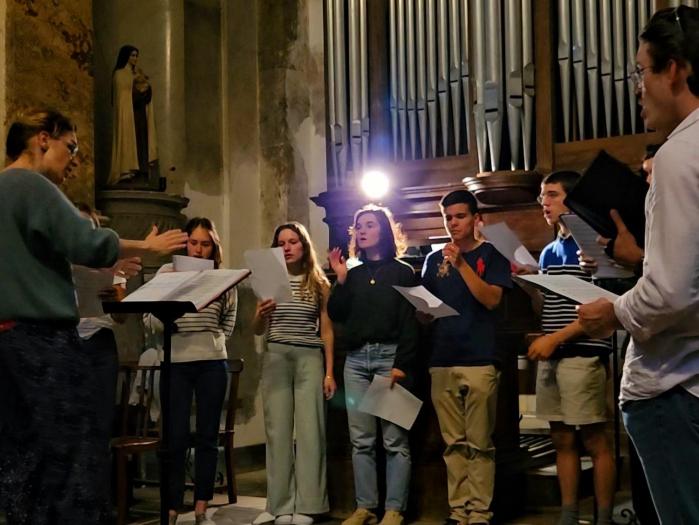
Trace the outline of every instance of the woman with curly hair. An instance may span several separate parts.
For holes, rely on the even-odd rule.
[[[375,454],[377,423],[376,417],[356,410],[374,375],[389,376],[392,385],[398,381],[405,385],[409,382],[416,353],[418,335],[414,309],[392,286],[414,286],[415,276],[412,267],[396,258],[405,252],[404,238],[389,209],[370,205],[355,212],[349,249],[350,256],[358,258],[362,263],[349,271],[338,247],[330,252],[329,261],[338,278],[331,294],[328,309],[331,319],[344,325],[345,342],[348,351],[344,371],[345,392],[352,453],[357,510],[343,523],[347,525],[375,524],[377,518],[373,511],[379,506]],[[402,513],[406,507],[410,479],[411,459],[408,438],[408,431],[388,421],[380,419],[384,447],[386,455],[386,491],[385,512],[381,525],[400,525],[403,520]]]

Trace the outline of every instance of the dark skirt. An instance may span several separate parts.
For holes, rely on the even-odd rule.
[[[82,347],[75,327],[48,323],[19,323],[12,329],[0,333],[0,506],[6,513],[9,525],[31,525],[96,524],[102,506],[108,478],[104,433],[99,426],[98,389],[91,368],[91,357]]]

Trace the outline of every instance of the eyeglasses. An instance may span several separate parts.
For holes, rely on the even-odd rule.
[[[630,73],[630,77],[634,85],[635,89],[639,89],[643,86],[644,78],[644,71],[652,66],[647,66],[641,67],[637,64],[634,70]]]
[[[69,152],[70,156],[71,159],[75,158],[79,150],[79,147],[77,143],[73,142],[64,142],[62,141],[66,146]]]

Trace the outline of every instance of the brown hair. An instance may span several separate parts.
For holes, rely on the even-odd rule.
[[[205,217],[194,217],[188,221],[185,227],[185,230],[189,237],[197,227],[201,227],[207,230],[212,241],[213,245],[213,250],[210,259],[214,261],[214,268],[217,269],[222,265],[222,251],[220,239],[214,224],[211,220]]]
[[[283,230],[288,229],[297,234],[302,245],[303,249],[303,255],[301,261],[301,266],[304,273],[304,277],[301,288],[302,294],[312,297],[320,303],[323,289],[329,287],[329,282],[322,268],[318,262],[316,252],[307,229],[301,224],[295,221],[291,221],[280,225],[276,228],[273,236],[272,247],[274,248],[278,246],[279,235]]]
[[[52,138],[57,139],[67,132],[75,132],[77,128],[75,125],[68,117],[57,111],[52,109],[42,109],[34,108],[17,115],[9,129],[6,142],[6,154],[9,160],[15,161],[27,148],[29,140],[43,131],[49,134]]]
[[[391,212],[387,207],[381,207],[373,204],[369,204],[361,208],[355,213],[352,225],[349,230],[350,237],[349,250],[350,257],[355,257],[363,261],[366,259],[366,254],[362,250],[357,247],[355,229],[358,219],[363,215],[370,213],[374,214],[380,227],[379,244],[379,249],[382,259],[386,259],[400,257],[404,254],[407,248],[406,238],[402,230],[401,224],[395,221]]]

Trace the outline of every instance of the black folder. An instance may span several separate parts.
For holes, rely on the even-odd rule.
[[[616,209],[639,246],[644,247],[645,217],[645,200],[649,185],[627,165],[602,150],[587,169],[574,187],[568,194],[564,202],[567,207],[578,215],[601,235],[608,238],[616,237],[616,227],[610,216],[610,209]]]

